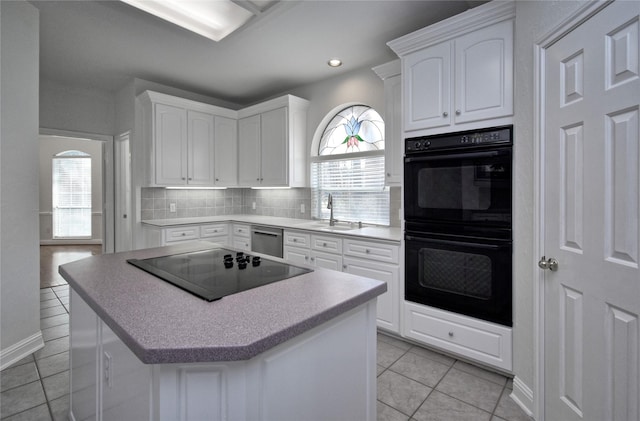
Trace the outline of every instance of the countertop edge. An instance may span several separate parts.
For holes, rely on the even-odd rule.
[[[366,225],[362,228],[356,228],[348,230],[338,230],[334,231],[330,230],[328,226],[325,229],[311,226],[320,222],[316,220],[297,219],[293,218],[276,217],[253,215],[225,215],[206,217],[195,217],[147,220],[140,221],[142,224],[159,228],[165,228],[174,226],[191,225],[198,225],[212,223],[237,223],[270,226],[287,230],[293,230],[313,232],[313,233],[372,239],[384,241],[399,242],[402,240],[402,232],[400,227],[391,227],[371,225]]]

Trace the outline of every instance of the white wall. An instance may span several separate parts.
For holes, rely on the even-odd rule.
[[[383,116],[385,111],[384,92],[384,82],[369,68],[363,68],[313,84],[305,86],[286,92],[310,100],[307,123],[307,143],[310,149],[314,134],[320,123],[332,109],[346,103],[358,102],[373,107]]]
[[[115,119],[115,97],[113,93],[96,89],[87,89],[62,85],[50,80],[40,79],[39,100],[40,120],[39,124],[41,128],[55,129],[96,134],[113,135]]]
[[[37,10],[27,2],[9,2],[1,1],[0,6],[1,23],[0,28],[1,52],[0,81],[1,98],[0,143],[0,368],[4,368],[43,345],[39,321],[39,259],[38,236],[38,169],[36,157],[38,153],[38,83],[39,61],[39,15]]]
[[[103,142],[94,140],[78,139],[50,136],[40,136],[39,147],[39,163],[40,173],[39,178],[40,240],[40,244],[53,244],[52,237],[52,158],[58,153],[70,150],[78,150],[91,155],[92,181],[92,235],[90,240],[74,241],[74,243],[85,243],[98,244],[102,242],[102,187],[103,183],[102,170],[102,152]]]
[[[534,44],[580,7],[585,2],[567,1],[516,1],[515,45],[515,97],[514,150],[515,172],[514,247],[514,304],[515,314],[513,335],[514,374],[530,391],[534,390],[534,374],[535,367],[533,295],[534,279],[537,258],[533,243],[534,233],[534,76]],[[520,396],[522,401],[532,408],[525,396]]]

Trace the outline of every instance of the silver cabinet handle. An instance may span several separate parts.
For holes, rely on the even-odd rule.
[[[369,254],[370,252],[369,248],[368,250],[367,248],[365,251],[366,254]]]
[[[343,264],[343,269],[345,269],[346,270],[348,266],[345,264],[344,266]]]
[[[461,115],[461,110],[457,110],[455,111],[456,115]]]
[[[448,334],[448,336],[452,338],[454,336],[454,332],[453,331],[449,331]]]
[[[539,261],[538,264],[539,267],[544,270],[557,271],[559,263],[558,262],[555,258],[552,258],[546,259],[546,256],[542,256]]]
[[[322,246],[325,247],[327,247],[327,243],[325,242],[323,242]]]
[[[449,113],[448,115],[448,111],[447,113],[446,111],[442,113],[443,117],[448,117]]]

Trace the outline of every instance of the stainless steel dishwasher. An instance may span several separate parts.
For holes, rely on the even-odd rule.
[[[268,227],[265,226],[251,225],[251,248],[253,252],[261,253],[282,258],[283,256],[283,230],[278,228]]]

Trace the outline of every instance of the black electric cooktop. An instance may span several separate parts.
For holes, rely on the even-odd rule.
[[[307,273],[313,270],[269,259],[261,256],[251,255],[222,248],[191,252],[145,259],[129,259],[127,262],[174,285],[208,301],[214,301],[225,296]]]

